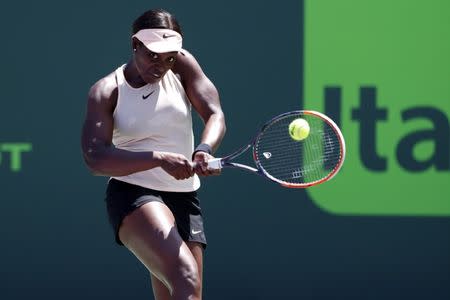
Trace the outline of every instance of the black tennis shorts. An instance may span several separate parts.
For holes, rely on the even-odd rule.
[[[120,226],[124,218],[134,210],[147,203],[153,201],[158,201],[167,205],[174,215],[178,231],[181,237],[185,241],[192,241],[200,243],[206,248],[206,239],[203,224],[203,218],[201,213],[200,202],[195,191],[191,192],[165,192],[150,189],[117,180],[113,178],[109,180],[106,192],[106,202],[108,217],[114,231],[116,241],[119,245],[123,245],[118,234]]]

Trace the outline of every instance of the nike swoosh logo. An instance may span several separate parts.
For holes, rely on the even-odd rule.
[[[163,38],[165,39],[166,38],[174,37],[177,35],[171,34],[163,34]]]
[[[191,232],[193,233],[191,234],[195,234],[194,235],[199,233],[203,231],[199,230],[197,231],[193,229]]]
[[[148,97],[154,93],[154,90],[152,91],[147,95],[142,95],[142,99],[144,99],[144,100],[148,98]]]

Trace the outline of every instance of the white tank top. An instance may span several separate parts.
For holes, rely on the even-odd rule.
[[[113,144],[118,148],[130,151],[164,151],[182,154],[190,160],[194,147],[194,140],[191,113],[191,106],[184,89],[178,78],[170,69],[158,83],[145,85],[139,88],[134,88],[126,81],[123,71],[125,64],[115,71],[118,88],[118,95],[117,104],[113,115],[114,119]],[[196,190],[200,187],[200,181],[197,175],[184,180],[177,180],[158,167],[146,171],[138,172],[126,176],[110,177],[118,180],[156,190],[178,192],[188,192]]]

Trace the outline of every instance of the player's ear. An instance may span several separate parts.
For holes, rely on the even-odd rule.
[[[139,41],[136,37],[132,37],[131,44],[133,52],[135,52],[138,46],[139,42]]]

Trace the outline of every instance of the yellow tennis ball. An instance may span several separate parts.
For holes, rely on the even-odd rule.
[[[293,140],[299,141],[303,140],[308,137],[310,130],[309,124],[306,120],[301,118],[298,118],[294,120],[289,124],[289,133]]]

